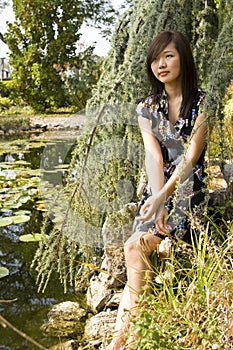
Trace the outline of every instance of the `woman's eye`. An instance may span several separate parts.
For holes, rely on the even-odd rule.
[[[166,58],[172,58],[174,56],[172,54],[168,54],[167,56],[166,54]]]

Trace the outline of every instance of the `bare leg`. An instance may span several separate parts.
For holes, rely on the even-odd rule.
[[[129,310],[131,315],[136,313],[138,295],[142,293],[148,277],[153,278],[153,269],[151,265],[150,258],[151,253],[156,249],[161,240],[160,238],[156,237],[153,234],[147,233],[141,237],[139,241],[130,243],[125,246],[125,255],[127,270],[127,277],[128,281],[123,292],[122,298],[119,306],[115,329],[115,334],[113,339],[111,343],[107,346],[106,350],[120,350],[121,347],[125,340],[124,337],[126,334],[129,326],[128,315]]]

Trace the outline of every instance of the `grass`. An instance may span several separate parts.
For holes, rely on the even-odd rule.
[[[190,349],[194,350],[221,349],[231,349],[230,344],[233,346],[233,341],[232,337],[233,333],[233,308],[232,304],[233,288],[233,260],[232,256],[233,220],[223,227],[228,233],[229,237],[221,246],[217,246],[211,239],[207,231],[203,232],[198,245],[193,247],[193,253],[189,257],[189,267],[184,267],[182,260],[176,258],[175,254],[167,263],[173,277],[168,280],[163,279],[162,285],[158,287],[155,283],[152,283],[153,293],[147,297],[143,296],[139,303],[139,313],[133,321],[133,325],[131,330],[138,338],[130,349],[145,350],[157,349],[164,350],[173,350]],[[187,264],[187,256],[185,259]]]

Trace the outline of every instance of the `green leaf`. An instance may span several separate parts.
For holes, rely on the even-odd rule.
[[[31,197],[29,196],[23,196],[22,198],[21,196],[19,200],[21,204],[22,202],[23,204],[29,202],[27,201],[31,200]]]
[[[2,278],[9,275],[9,270],[8,269],[4,267],[0,267],[0,278]]]
[[[15,211],[15,216],[26,215],[27,215],[27,216],[31,214],[31,211],[29,210],[20,210],[16,212]]]
[[[27,222],[30,220],[30,216],[26,215],[19,215],[10,217],[12,219],[13,223],[14,224],[18,224],[22,223]]]
[[[8,226],[12,224],[18,224],[28,222],[30,220],[30,216],[26,215],[22,214],[24,215],[18,215],[6,217],[0,218],[0,227],[3,227]]]
[[[37,242],[42,240],[42,237],[47,237],[47,236],[43,234],[36,233],[34,234],[29,234],[23,235],[19,237],[19,240],[23,242]]]
[[[12,218],[10,217],[2,217],[4,218],[0,218],[0,227],[3,227],[11,225],[13,222]]]

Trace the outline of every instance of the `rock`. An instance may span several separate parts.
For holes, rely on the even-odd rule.
[[[82,334],[84,327],[84,320],[86,316],[87,312],[82,308],[80,306],[77,302],[66,301],[56,305],[52,308],[48,314],[48,322],[40,327],[42,331],[56,337],[66,337],[72,335],[72,334],[77,335]]]
[[[121,287],[125,284],[127,278],[126,277],[126,270],[124,254],[124,248],[122,247],[113,247],[109,246],[105,248],[105,257],[102,263],[101,268],[107,271],[109,275],[109,277],[107,283],[107,288],[109,289],[113,289]]]
[[[232,164],[229,162],[228,162],[224,165],[223,170],[223,174],[224,178],[228,184],[232,181],[233,177],[233,164]]]
[[[106,303],[110,300],[112,295],[110,290],[107,289],[107,282],[109,278],[109,276],[104,273],[101,273],[97,276],[92,277],[90,281],[90,285],[87,292],[87,304],[91,309],[92,311],[97,312],[103,309]]]
[[[106,307],[111,308],[111,309],[114,308],[118,308],[121,298],[122,294],[122,291],[118,291],[120,292],[116,292],[109,301],[106,305]]]
[[[31,124],[30,128],[33,129],[40,129],[41,128],[41,124],[37,123],[33,124]]]
[[[12,129],[9,129],[8,131],[8,135],[15,135],[16,133],[16,131]]]
[[[221,171],[221,169],[219,165],[213,165],[208,168],[209,178],[209,186],[212,191],[214,191],[227,188],[227,184]]]
[[[219,205],[223,205],[228,199],[233,197],[233,165],[229,162],[225,164],[223,168],[223,173],[221,170],[220,166],[215,164],[216,165],[213,165],[208,168],[209,178],[209,186],[210,190],[209,191],[210,197],[214,206]]]
[[[45,124],[41,126],[41,130],[43,131],[47,131],[48,127],[48,126],[49,125]]]
[[[108,343],[111,338],[114,331],[117,313],[117,310],[112,311],[108,309],[107,311],[103,311],[96,315],[90,318],[87,322],[85,328],[84,336],[90,345],[91,346],[96,346],[102,343],[105,345]]]
[[[81,115],[74,114],[76,115],[73,115],[68,118],[63,122],[63,126],[66,128],[79,130],[81,126],[85,123],[85,115],[79,114]]]
[[[124,256],[124,252],[123,247],[107,247],[105,250],[105,256],[101,266],[101,269],[107,272],[102,272],[97,276],[92,277],[90,281],[90,285],[87,292],[87,305],[95,312],[101,311],[104,308],[105,304],[109,302],[112,297],[112,290],[118,288],[123,287],[126,281],[126,270]]]

